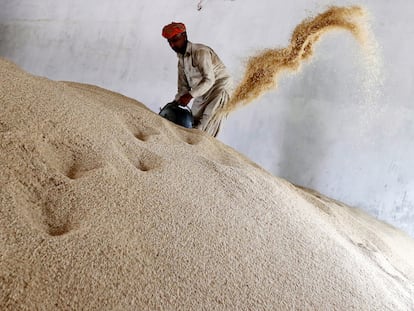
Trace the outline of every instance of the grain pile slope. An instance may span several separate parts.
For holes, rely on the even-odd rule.
[[[13,64],[0,59],[0,302],[1,310],[81,310],[204,310],[320,309],[403,310],[412,309],[414,292],[413,240],[401,232],[362,213],[308,190],[298,188],[283,180],[274,177],[235,151],[201,132],[178,127],[156,115],[139,102],[94,86],[52,81],[25,73]]]

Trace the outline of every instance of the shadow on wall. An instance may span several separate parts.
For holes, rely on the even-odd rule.
[[[302,97],[293,97],[289,103],[291,107],[286,118],[284,125],[284,132],[286,134],[281,145],[280,164],[278,175],[296,184],[316,189],[319,176],[324,168],[324,160],[327,150],[322,146],[320,141],[327,130],[320,121],[317,112],[312,103]]]
[[[332,99],[336,99],[341,95],[333,93],[338,89],[330,85],[340,83],[337,73],[326,66],[317,65],[311,70],[305,69],[298,75],[292,78],[290,85],[286,91],[287,97],[287,107],[283,125],[285,136],[280,143],[280,163],[277,175],[299,185],[315,189],[319,189],[321,176],[327,169],[326,159],[331,149],[334,137],[338,138],[337,133],[339,125],[335,121],[338,112],[334,106],[342,103],[332,102]],[[319,78],[323,75],[323,79]]]
[[[8,26],[0,23],[0,56],[3,57],[7,57],[7,55],[6,53],[8,49],[7,48],[6,43],[10,42],[9,41],[7,36]]]
[[[21,23],[15,23],[9,22],[8,24],[0,23],[0,56],[15,63],[26,70],[28,70],[26,64],[28,64],[28,60],[27,55],[33,54],[33,50],[29,49],[28,42],[34,41],[39,42],[40,41],[36,34],[38,27],[33,26],[23,22]]]

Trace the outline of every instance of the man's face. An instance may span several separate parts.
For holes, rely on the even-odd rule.
[[[171,48],[176,52],[182,54],[184,54],[186,49],[187,43],[187,37],[185,32],[175,36],[170,39],[168,39],[168,42]]]

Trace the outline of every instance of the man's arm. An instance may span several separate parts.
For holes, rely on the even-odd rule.
[[[183,65],[181,61],[178,61],[178,72],[177,89],[178,89],[177,93],[175,97],[175,101],[179,101],[180,97],[184,95],[185,94],[189,93],[190,89],[188,82],[184,73],[184,69]]]
[[[199,84],[193,87],[189,93],[193,98],[201,96],[208,92],[215,82],[215,76],[213,68],[212,57],[210,51],[205,49],[200,49],[202,50],[198,50],[194,56],[195,58],[195,62],[202,76],[202,79]]]

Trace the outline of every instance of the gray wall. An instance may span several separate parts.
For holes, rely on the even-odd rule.
[[[297,184],[315,189],[331,197],[364,209],[377,217],[397,226],[414,236],[414,166],[410,163],[414,156],[413,139],[414,135],[412,95],[414,86],[414,64],[412,60],[414,31],[414,1],[367,0],[358,2],[301,0],[288,1],[266,0],[207,0],[201,1],[115,0],[0,0],[0,56],[8,58],[30,72],[57,80],[69,80],[95,84],[140,100],[155,112],[173,97],[176,86],[176,57],[160,34],[163,25],[174,20],[186,22],[191,41],[205,43],[213,47],[227,65],[237,81],[242,77],[245,59],[262,48],[274,48],[286,46],[294,27],[306,17],[324,10],[329,5],[363,4],[372,15],[371,25],[379,46],[377,55],[382,62],[383,85],[373,69],[379,68],[366,63],[360,48],[350,34],[340,31],[329,34],[317,45],[315,57],[303,66],[300,73],[282,76],[278,88],[229,116],[218,139],[243,153],[271,172]],[[202,10],[197,10],[197,3],[202,3]]]

